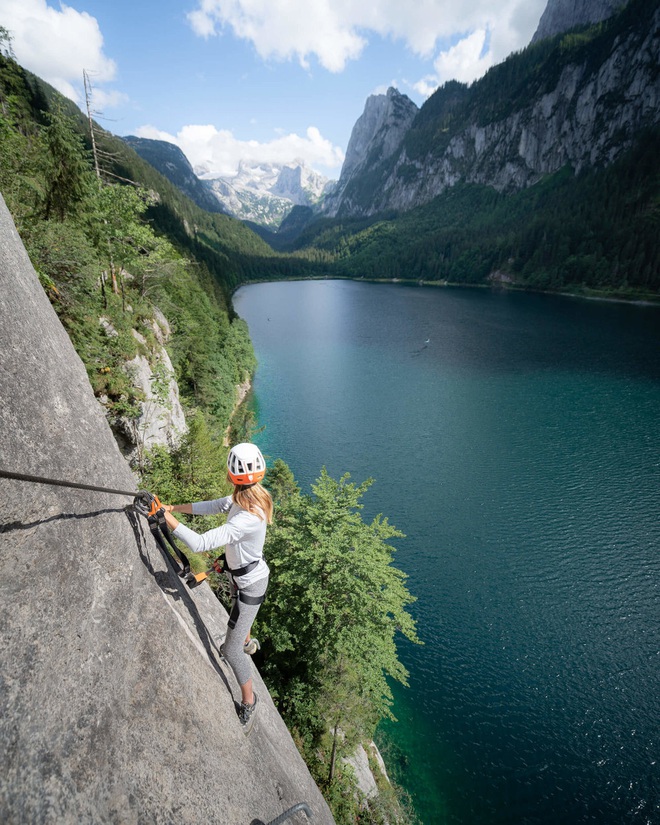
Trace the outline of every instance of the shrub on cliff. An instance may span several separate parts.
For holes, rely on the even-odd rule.
[[[270,593],[259,614],[256,632],[263,642],[262,672],[313,773],[340,822],[353,821],[345,817],[347,773],[339,757],[350,755],[359,741],[370,740],[380,719],[391,717],[392,695],[388,679],[407,684],[407,671],[398,658],[396,640],[401,636],[418,643],[414,621],[406,608],[415,600],[405,586],[406,575],[392,565],[394,548],[389,541],[403,535],[380,515],[368,523],[362,519],[360,500],[372,482],[355,485],[347,474],[337,481],[323,469],[309,496],[300,492],[290,471],[280,460],[275,462],[267,477],[275,502],[275,521],[269,530],[265,552],[271,571]]]

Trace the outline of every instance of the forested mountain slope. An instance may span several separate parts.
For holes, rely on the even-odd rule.
[[[87,367],[90,381],[118,432],[139,423],[143,398],[128,373],[133,359],[147,357],[156,368],[153,305],[161,309],[173,330],[169,348],[181,392],[189,409],[204,409],[207,422],[216,433],[224,433],[235,405],[236,386],[245,382],[255,365],[246,327],[234,314],[229,296],[232,288],[250,278],[279,278],[307,273],[312,267],[305,259],[280,256],[240,221],[202,210],[122,141],[95,124],[96,158],[92,157],[90,126],[78,108],[48,85],[16,64],[4,42],[0,59],[0,187],[47,293]],[[167,376],[154,374],[154,389],[160,393]]]
[[[226,214],[218,200],[198,178],[188,160],[179,147],[167,141],[148,139],[131,135],[122,137],[123,141],[133,148],[139,156],[145,160],[173,183],[201,208],[206,211]]]
[[[513,194],[499,193],[490,187],[458,184],[429,203],[409,212],[359,220],[325,220],[309,224],[295,242],[334,258],[333,272],[351,277],[408,279],[423,282],[502,286],[616,296],[624,298],[657,298],[660,291],[660,160],[657,150],[660,134],[652,131],[641,138],[639,145],[606,170],[581,173],[576,179],[569,169],[558,172],[532,187]]]
[[[236,388],[254,370],[254,359],[245,324],[235,317],[227,294],[253,252],[268,253],[268,246],[236,221],[202,212],[120,141],[98,131],[100,179],[94,173],[93,160],[84,143],[89,131],[87,122],[73,105],[6,56],[0,56],[0,188],[50,299],[86,367],[93,388],[115,430],[126,430],[126,421],[140,426],[145,399],[132,374],[135,358],[147,359],[154,368],[153,391],[166,397],[169,377],[159,363],[157,306],[169,321],[173,332],[168,346],[183,399],[190,414],[197,408],[207,410],[206,422],[217,435],[225,431],[235,404]],[[193,250],[200,251],[200,258],[193,261]],[[142,188],[126,180],[140,181]]]
[[[456,184],[481,184],[502,191],[518,191],[567,166],[575,173],[606,167],[636,145],[642,133],[660,124],[660,9],[656,0],[632,0],[618,15],[597,25],[536,43],[489,70],[484,77],[469,86],[453,81],[442,86],[427,100],[406,131],[396,152],[356,164],[356,171],[343,186],[340,203],[331,212],[342,217],[360,217],[421,206]]]
[[[283,248],[312,250],[333,260],[333,271],[356,277],[413,279],[422,281],[481,284],[600,293],[627,297],[656,296],[660,287],[660,77],[660,9],[656,0],[634,0],[617,16],[595,26],[541,42],[507,59],[470,87],[454,82],[444,85],[424,104],[394,154],[372,163],[355,164],[356,174],[343,182],[335,219],[305,217]]]
[[[309,265],[306,261],[277,256],[270,247],[241,222],[222,214],[212,214],[202,209],[121,139],[95,124],[95,132],[102,174],[107,180],[137,185],[153,193],[146,214],[156,231],[167,236],[184,254],[188,254],[204,264],[226,292],[245,280],[252,278],[274,278],[305,274]],[[12,124],[27,133],[32,128],[31,123],[45,125],[48,112],[57,107],[71,120],[87,149],[91,149],[89,124],[77,106],[39,78],[23,69],[7,56],[0,54],[0,98],[4,103],[3,119],[8,129]],[[11,157],[5,157],[5,167],[11,162]]]

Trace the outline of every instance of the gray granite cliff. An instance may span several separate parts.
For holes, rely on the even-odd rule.
[[[326,199],[323,210],[327,215],[336,215],[342,203],[345,190],[350,181],[372,166],[387,160],[395,153],[418,111],[418,107],[406,96],[391,86],[386,94],[372,95],[367,99],[363,113],[355,123],[349,141],[339,180],[336,187]]]
[[[531,42],[535,42],[569,30],[575,27],[600,22],[613,14],[625,4],[625,0],[549,0]]]
[[[307,802],[317,823],[329,825],[334,821],[255,669],[254,678],[261,702],[256,728],[245,738],[233,705],[239,694],[233,676],[219,660],[218,645],[225,632],[227,615],[206,584],[190,592],[169,570],[144,523],[128,509],[129,497],[1,479],[0,554],[3,573],[0,590],[0,821],[4,825],[102,823],[145,825],[152,823],[247,825],[270,821],[296,803]],[[86,372],[40,285],[7,210],[0,197],[0,468],[12,471],[133,491],[135,482],[89,385]],[[299,813],[290,822],[308,821]]]

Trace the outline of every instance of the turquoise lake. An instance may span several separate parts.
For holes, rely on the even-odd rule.
[[[324,465],[335,478],[349,471],[354,481],[376,480],[364,499],[366,519],[382,511],[407,537],[396,540],[395,564],[409,575],[407,585],[418,600],[411,606],[424,647],[400,643],[400,657],[410,672],[410,687],[395,689],[397,723],[383,725],[378,737],[393,776],[408,790],[423,825],[552,825],[660,823],[660,308],[552,296],[341,281],[305,281],[248,285],[234,295],[235,311],[248,322],[259,363],[252,400],[264,431],[256,438],[266,454],[286,460],[306,493]]]

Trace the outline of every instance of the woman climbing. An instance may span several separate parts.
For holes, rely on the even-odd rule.
[[[205,552],[225,546],[225,569],[231,585],[232,605],[226,638],[222,647],[222,653],[233,670],[241,689],[242,699],[239,711],[239,719],[247,735],[252,726],[257,702],[257,695],[253,690],[250,659],[250,631],[260,605],[264,601],[268,583],[269,569],[263,557],[263,550],[267,524],[271,523],[273,506],[270,494],[259,482],[264,478],[266,467],[262,454],[255,444],[241,443],[231,449],[227,462],[227,478],[235,486],[232,495],[215,500],[179,505],[164,505],[166,521],[176,537],[180,539],[194,552]],[[228,515],[225,525],[199,534],[182,524],[173,516],[173,512],[197,515],[211,515],[227,511]]]

